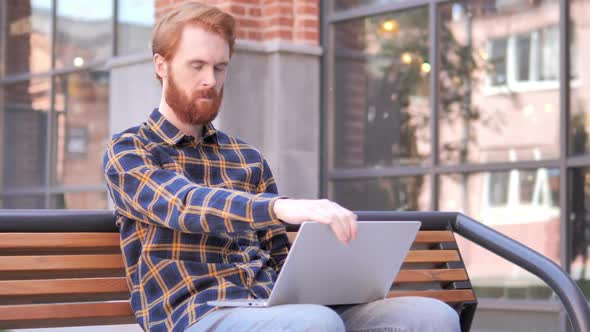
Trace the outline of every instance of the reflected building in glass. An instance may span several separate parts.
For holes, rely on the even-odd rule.
[[[238,22],[238,40],[226,83],[222,110],[214,125],[258,147],[269,161],[282,194],[296,198],[326,197],[354,210],[427,210],[460,211],[542,253],[567,270],[590,297],[590,141],[590,108],[586,91],[590,73],[585,57],[590,51],[588,24],[590,0],[397,0],[249,1],[206,1],[234,14]],[[153,21],[184,0],[149,0],[84,1],[72,0],[0,0],[0,208],[50,208],[105,209],[110,207],[101,169],[102,150],[111,135],[143,122],[159,102],[161,88],[154,75],[150,49]],[[565,331],[561,309],[550,290],[535,276],[459,238],[462,254],[480,302],[473,329],[505,331]]]
[[[460,210],[542,253],[557,263],[561,262],[560,234],[560,169],[545,165],[542,161],[559,159],[560,155],[559,12],[559,1],[497,3],[491,7],[490,3],[465,1],[445,4],[440,7],[440,40],[439,157],[439,165],[534,163],[530,169],[490,170],[485,172],[454,174],[444,174],[440,178],[439,208],[445,210]],[[472,279],[484,294],[503,297],[541,298],[551,296],[540,280],[504,260],[486,254],[485,250],[463,242]]]
[[[112,57],[113,25],[113,12],[112,3],[97,3],[89,1],[34,1],[4,1],[0,3],[6,22],[2,27],[2,107],[0,113],[3,134],[2,155],[3,182],[0,186],[4,208],[108,208],[101,171],[100,161],[104,145],[109,136],[109,73],[104,63]]]
[[[585,32],[590,2],[581,0],[539,0],[401,1],[389,0],[363,1],[329,1],[326,8],[323,112],[323,149],[327,154],[323,161],[322,193],[351,209],[460,211],[543,254],[569,271],[589,297],[590,293],[588,248],[590,244],[589,189],[588,125],[585,90],[589,76],[583,57],[590,43]],[[545,321],[535,315],[534,325],[511,323],[490,325],[496,330],[564,330],[559,324],[559,306],[552,306],[555,297],[542,281],[520,268],[466,241],[458,239],[476,294],[483,299],[483,311],[510,313],[504,308],[514,308],[521,315],[530,307],[544,307],[554,319]]]

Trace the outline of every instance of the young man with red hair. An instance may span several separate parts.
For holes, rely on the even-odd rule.
[[[282,222],[297,224],[310,219],[329,225],[339,240],[346,244],[357,236],[356,215],[333,202],[326,200],[296,200],[279,197],[271,171],[263,156],[253,147],[213,127],[211,123],[219,111],[227,69],[234,48],[235,24],[233,17],[212,6],[189,2],[170,11],[155,26],[153,36],[153,61],[157,78],[162,83],[163,91],[160,103],[143,125],[131,128],[113,137],[104,156],[103,165],[108,188],[114,201],[132,307],[140,326],[147,331],[345,331],[459,331],[457,314],[443,302],[424,298],[387,299],[367,304],[329,308],[318,305],[287,305],[264,308],[217,308],[206,305],[208,300],[267,298],[288,253],[289,243]]]

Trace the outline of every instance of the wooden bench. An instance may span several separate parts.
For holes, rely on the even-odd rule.
[[[119,247],[119,235],[114,225],[114,217],[109,211],[3,210],[0,214],[0,328],[23,328],[120,324],[135,322],[128,300],[128,293],[122,257]],[[409,253],[388,297],[416,295],[437,298],[453,306],[461,316],[462,331],[469,331],[476,306],[476,299],[456,244],[453,232],[449,230],[428,230],[425,224],[419,233]],[[292,238],[296,233],[290,232],[288,236]]]

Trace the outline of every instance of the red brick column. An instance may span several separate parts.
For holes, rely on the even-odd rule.
[[[31,47],[32,29],[31,14],[32,14],[30,2],[26,1],[10,1],[5,3],[6,14],[6,25],[9,31],[4,31],[6,40],[6,46],[4,64],[4,68],[7,74],[11,74],[25,72],[29,72],[31,69],[30,63],[31,59]]]
[[[238,39],[257,41],[265,41],[278,40],[300,44],[319,45],[319,0],[208,0],[203,2],[217,6],[221,9],[230,13],[236,18],[238,26],[237,33]],[[156,0],[156,19],[176,5],[190,0]]]

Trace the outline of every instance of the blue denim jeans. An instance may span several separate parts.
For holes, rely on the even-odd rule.
[[[186,332],[207,331],[269,331],[300,332],[323,331],[327,332],[338,331],[371,332],[416,332],[420,331],[455,332],[461,331],[457,313],[445,303],[434,299],[418,297],[403,297],[375,301],[367,304],[335,306],[329,307],[318,305],[302,304],[284,305],[262,308],[245,307],[241,308],[227,308],[219,309],[209,314],[187,329]]]

